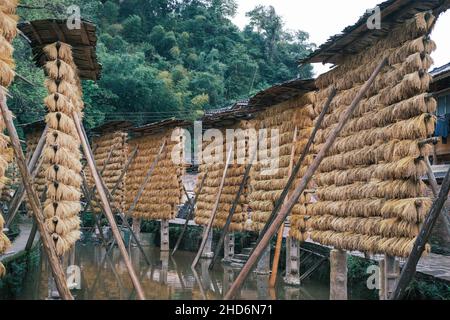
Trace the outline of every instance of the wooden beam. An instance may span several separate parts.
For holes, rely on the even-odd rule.
[[[105,214],[110,224],[113,235],[115,238],[124,261],[133,284],[136,289],[139,300],[145,300],[145,296],[130,259],[116,223],[104,189],[100,179],[98,171],[96,169],[93,155],[89,145],[82,129],[82,125],[78,113],[74,111],[72,115],[82,146],[86,158],[97,188],[101,202],[105,210]]]
[[[209,222],[204,231],[203,238],[196,256],[192,264],[192,267],[194,270],[201,256],[206,244],[210,230],[211,230],[219,205],[226,177],[233,152],[233,148],[229,149],[227,158],[221,182],[219,188],[215,203],[213,208]]]
[[[48,257],[54,279],[61,298],[65,300],[73,300],[73,297],[67,285],[67,281],[65,273],[62,267],[58,256],[56,252],[55,244],[52,239],[45,224],[45,219],[38,196],[33,187],[30,174],[25,161],[25,157],[22,150],[17,132],[12,119],[12,114],[7,106],[6,98],[0,89],[0,106],[4,121],[9,134],[11,144],[14,150],[18,166],[23,179],[26,192],[28,196],[30,205],[33,211],[35,220],[42,239],[43,247]]]
[[[387,63],[386,57],[377,67],[367,82],[359,91],[352,103],[342,115],[339,122],[329,135],[325,143],[311,165],[308,168],[305,174],[296,187],[292,195],[286,204],[280,211],[262,238],[260,243],[256,247],[228,292],[225,297],[226,300],[233,298],[238,292],[254,264],[258,261],[261,255],[270,242],[271,238],[276,232],[294,207],[302,193],[306,188],[309,182],[321,163],[327,153],[333,145],[336,139],[350,118],[364,96],[372,85],[378,75]],[[302,159],[306,156],[303,152]]]
[[[404,298],[407,289],[416,272],[417,263],[418,263],[424,251],[432,230],[438,218],[441,213],[450,191],[450,170],[449,168],[444,179],[438,196],[435,200],[421,228],[420,232],[415,241],[413,248],[409,257],[403,268],[395,289],[390,299],[393,300],[400,300]]]
[[[185,222],[181,233],[176,243],[172,252],[172,255],[174,255],[178,248],[180,244],[187,229],[189,222],[189,220],[191,220],[195,207],[197,200],[202,191],[208,172],[208,170],[206,170],[204,175],[202,178],[198,191],[195,196],[188,209],[188,213],[185,219]]]

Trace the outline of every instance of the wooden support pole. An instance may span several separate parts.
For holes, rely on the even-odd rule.
[[[285,276],[283,279],[285,283],[292,286],[296,286],[300,285],[300,277],[299,279],[300,271],[300,242],[294,238],[288,237],[286,240],[286,269]]]
[[[205,171],[205,173],[203,177],[202,178],[198,191],[195,195],[194,199],[190,204],[183,228],[181,233],[177,241],[171,254],[174,255],[178,248],[180,244],[187,229],[189,221],[192,219],[193,214],[197,200],[202,191],[208,172],[209,171]]]
[[[418,263],[424,251],[432,230],[443,208],[448,196],[450,189],[450,170],[449,168],[444,179],[438,196],[435,200],[422,226],[419,234],[415,241],[412,251],[401,273],[399,280],[393,293],[390,299],[393,300],[400,300],[405,296],[406,290],[414,276],[416,272],[417,263]]]
[[[45,220],[39,199],[31,181],[31,176],[26,164],[24,155],[22,150],[17,132],[12,119],[12,115],[6,104],[6,99],[1,89],[0,92],[0,106],[4,121],[9,134],[11,144],[13,148],[19,168],[24,184],[25,189],[28,196],[29,202],[34,214],[33,215],[34,218],[41,236],[43,247],[48,257],[50,264],[53,276],[56,282],[56,285],[62,299],[67,300],[73,300],[73,297],[67,285],[67,281],[65,273],[62,267],[57,254],[55,245],[45,225]]]
[[[46,143],[46,138],[48,130],[48,126],[46,126],[41,136],[30,160],[27,166],[29,172],[31,172],[31,176],[32,180],[33,180],[39,171],[41,167],[42,163],[41,155]],[[14,219],[21,205],[25,198],[25,189],[23,181],[16,191],[10,205],[10,209],[8,213],[8,218],[5,224],[5,227],[8,228]]]
[[[280,256],[283,237],[284,229],[285,225],[283,223],[278,232],[277,238],[273,263],[272,268],[272,272],[269,281],[269,288],[274,288],[275,287],[277,275]],[[293,168],[297,138],[297,131],[298,129],[296,125],[294,132],[294,135],[292,143],[290,161],[288,171],[288,176],[291,176]]]
[[[347,270],[348,272],[347,263],[347,255],[346,251],[334,249],[330,253],[330,300],[347,300]]]
[[[234,256],[235,252],[235,235],[232,231],[231,233],[227,233],[224,240],[224,260],[222,260],[226,263],[230,263]],[[208,267],[211,268],[211,265]]]
[[[82,125],[78,113],[74,111],[72,114],[73,119],[80,138],[83,149],[96,186],[102,204],[105,210],[105,215],[109,222],[114,237],[117,243],[122,256],[133,284],[136,290],[139,299],[145,300],[145,296],[130,259],[119,230],[116,223],[105,192],[102,185],[99,174],[96,168],[92,152],[82,129]]]
[[[245,187],[247,181],[255,158],[257,154],[257,149],[256,147],[250,158],[245,170],[242,180],[235,198],[230,209],[227,219],[224,226],[220,237],[215,250],[213,256],[212,260],[209,266],[209,270],[212,270],[219,257],[220,251],[224,243],[225,237],[227,236],[230,225],[240,199]]]
[[[169,220],[165,219],[162,219],[161,222],[161,229],[160,227],[161,237],[160,248],[161,252],[166,252],[170,250],[169,235]]]
[[[234,297],[240,289],[242,285],[254,264],[258,261],[265,248],[269,245],[271,239],[294,207],[302,193],[306,188],[309,182],[321,163],[325,156],[332,146],[345,125],[350,118],[362,99],[369,89],[382,69],[387,63],[387,59],[384,59],[377,67],[366,84],[362,87],[350,106],[342,115],[339,122],[329,135],[324,145],[296,187],[291,197],[275,218],[262,238],[260,243],[257,245],[227,294],[224,299],[230,299]],[[307,155],[303,152],[300,160],[304,159]],[[309,151],[308,144],[304,151],[305,151]],[[314,137],[317,125],[314,129],[313,133]],[[296,179],[291,175],[290,180]],[[298,171],[294,170],[296,176]],[[285,203],[283,198],[281,203]],[[286,191],[287,194],[289,187]]]
[[[383,300],[389,300],[390,297],[395,288],[396,283],[400,274],[400,268],[399,263],[396,259],[395,257],[391,256],[385,255],[384,262],[384,273],[383,271],[384,279],[383,278],[384,286],[384,293],[385,295]]]
[[[209,222],[204,231],[202,241],[196,256],[192,264],[192,268],[195,268],[202,254],[204,249],[211,229],[218,209],[226,177],[233,152],[233,148],[229,149],[228,154],[221,181],[216,199],[211,215]]]

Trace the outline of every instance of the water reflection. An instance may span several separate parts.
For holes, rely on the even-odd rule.
[[[142,284],[147,299],[158,300],[189,300],[220,299],[227,291],[240,270],[218,265],[212,272],[208,270],[209,260],[202,260],[195,271],[190,267],[196,253],[179,251],[173,258],[168,252],[160,252],[158,247],[143,247],[151,262],[150,266],[145,262],[138,248],[131,247],[129,253]],[[81,290],[74,291],[75,298],[82,300],[100,300],[111,299],[116,300],[135,299],[135,291],[128,275],[126,267],[121,258],[118,249],[113,249],[107,256],[105,248],[93,243],[78,243],[75,254],[67,264],[74,262],[81,270]],[[268,286],[269,276],[252,273],[242,288],[239,299],[254,299],[258,300],[279,299],[299,300],[304,299],[328,299],[329,290],[327,286],[312,282],[307,282],[300,288],[284,286],[280,280],[275,289],[270,290]],[[48,295],[48,285],[50,270],[46,259],[41,259],[41,263],[36,269],[29,272],[23,294],[20,298],[25,299],[46,299]]]

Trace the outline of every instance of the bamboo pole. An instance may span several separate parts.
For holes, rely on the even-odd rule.
[[[269,279],[269,286],[270,288],[274,288],[275,286],[277,275],[280,255],[284,229],[284,224],[282,224],[278,232],[276,244],[275,249],[274,258],[272,268],[272,272]],[[295,154],[295,151],[297,139],[297,132],[298,128],[296,126],[295,128],[294,135],[292,145],[290,161],[288,172],[288,176],[291,176],[292,173]]]
[[[72,113],[72,117],[75,123],[87,161],[97,188],[101,202],[105,210],[105,214],[109,222],[113,234],[115,238],[124,261],[133,284],[136,289],[139,300],[145,300],[145,296],[130,259],[116,223],[110,206],[98,173],[96,169],[92,152],[83,132],[81,122],[78,113],[74,111]]]
[[[114,195],[117,189],[124,178],[131,164],[137,155],[138,153],[138,147],[136,146],[126,163],[126,164],[121,173],[118,180],[111,191],[111,194]]]
[[[67,300],[73,300],[73,297],[67,285],[67,280],[56,251],[55,245],[45,225],[45,221],[40,202],[31,182],[31,176],[26,164],[24,155],[22,150],[17,132],[12,119],[12,115],[7,106],[6,99],[2,90],[0,90],[0,106],[4,121],[10,137],[10,141],[15,153],[16,159],[24,184],[25,189],[28,196],[30,205],[33,211],[35,220],[42,239],[43,247],[48,257],[50,264],[53,276],[55,280],[58,291],[62,299]]]
[[[337,125],[331,132],[322,148],[305,174],[296,187],[292,195],[286,204],[278,214],[268,229],[242,269],[240,273],[232,285],[225,297],[225,300],[232,299],[238,292],[254,264],[258,261],[262,253],[269,243],[272,237],[286,218],[297,202],[301,194],[307,186],[313,175],[318,168],[325,156],[332,146],[345,125],[350,118],[362,99],[369,89],[382,69],[387,63],[386,57],[377,67],[367,82],[360,90],[352,103],[342,115]]]
[[[31,176],[32,180],[34,179],[41,167],[43,161],[38,161],[41,157],[42,152],[45,146],[47,133],[48,131],[48,126],[46,126],[41,136],[30,160],[27,166],[30,173],[31,171]],[[25,198],[25,189],[23,181],[18,189],[17,189],[11,202],[8,218],[5,224],[5,227],[8,228],[14,219],[21,205]]]
[[[202,191],[208,172],[206,169],[204,176],[202,178],[198,191],[195,196],[193,201],[189,203],[191,204],[190,205],[187,216],[186,216],[184,225],[181,233],[177,240],[177,241],[171,254],[174,255],[178,248],[183,238],[188,226],[189,222],[190,221],[193,214],[197,200]]]
[[[256,147],[250,159],[249,163],[246,167],[243,178],[239,187],[239,189],[233,202],[225,224],[222,231],[219,241],[216,246],[212,260],[208,268],[210,270],[212,270],[219,256],[220,251],[224,243],[225,238],[228,233],[229,228],[238,203],[243,191],[244,191],[245,184],[248,178],[255,158],[257,153],[257,149]]]
[[[219,188],[215,203],[212,211],[210,219],[206,228],[203,235],[202,241],[196,256],[192,264],[192,268],[195,269],[196,266],[205,247],[209,233],[212,227],[218,208],[224,185],[228,169],[233,153],[233,148],[229,149],[227,158],[221,182]]]
[[[404,298],[406,290],[415,274],[417,265],[425,249],[425,247],[431,234],[433,228],[442,210],[450,192],[450,170],[449,168],[444,179],[438,196],[435,200],[422,226],[419,234],[416,239],[410,255],[405,265],[402,270],[400,277],[390,299],[393,300],[400,300]]]

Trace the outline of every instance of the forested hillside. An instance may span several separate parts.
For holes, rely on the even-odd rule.
[[[242,31],[229,20],[236,14],[237,5],[235,0],[110,0],[106,1],[84,0],[22,0],[19,12],[22,21],[43,18],[67,18],[66,8],[75,3],[80,6],[82,17],[98,24],[98,57],[103,66],[102,78],[97,83],[84,81],[85,118],[88,126],[94,126],[106,120],[126,119],[141,123],[154,121],[173,116],[190,119],[197,118],[203,110],[222,107],[249,96],[271,85],[297,77],[306,78],[311,77],[311,66],[298,68],[297,60],[310,52],[314,45],[308,42],[308,34],[302,31],[287,31],[281,19],[271,7],[257,7],[247,14],[251,23]],[[28,44],[22,38],[15,39],[17,71],[37,85],[31,86],[18,79],[10,90],[14,98],[8,103],[21,124],[42,119],[45,112],[42,102],[45,93],[43,72],[34,66]]]

